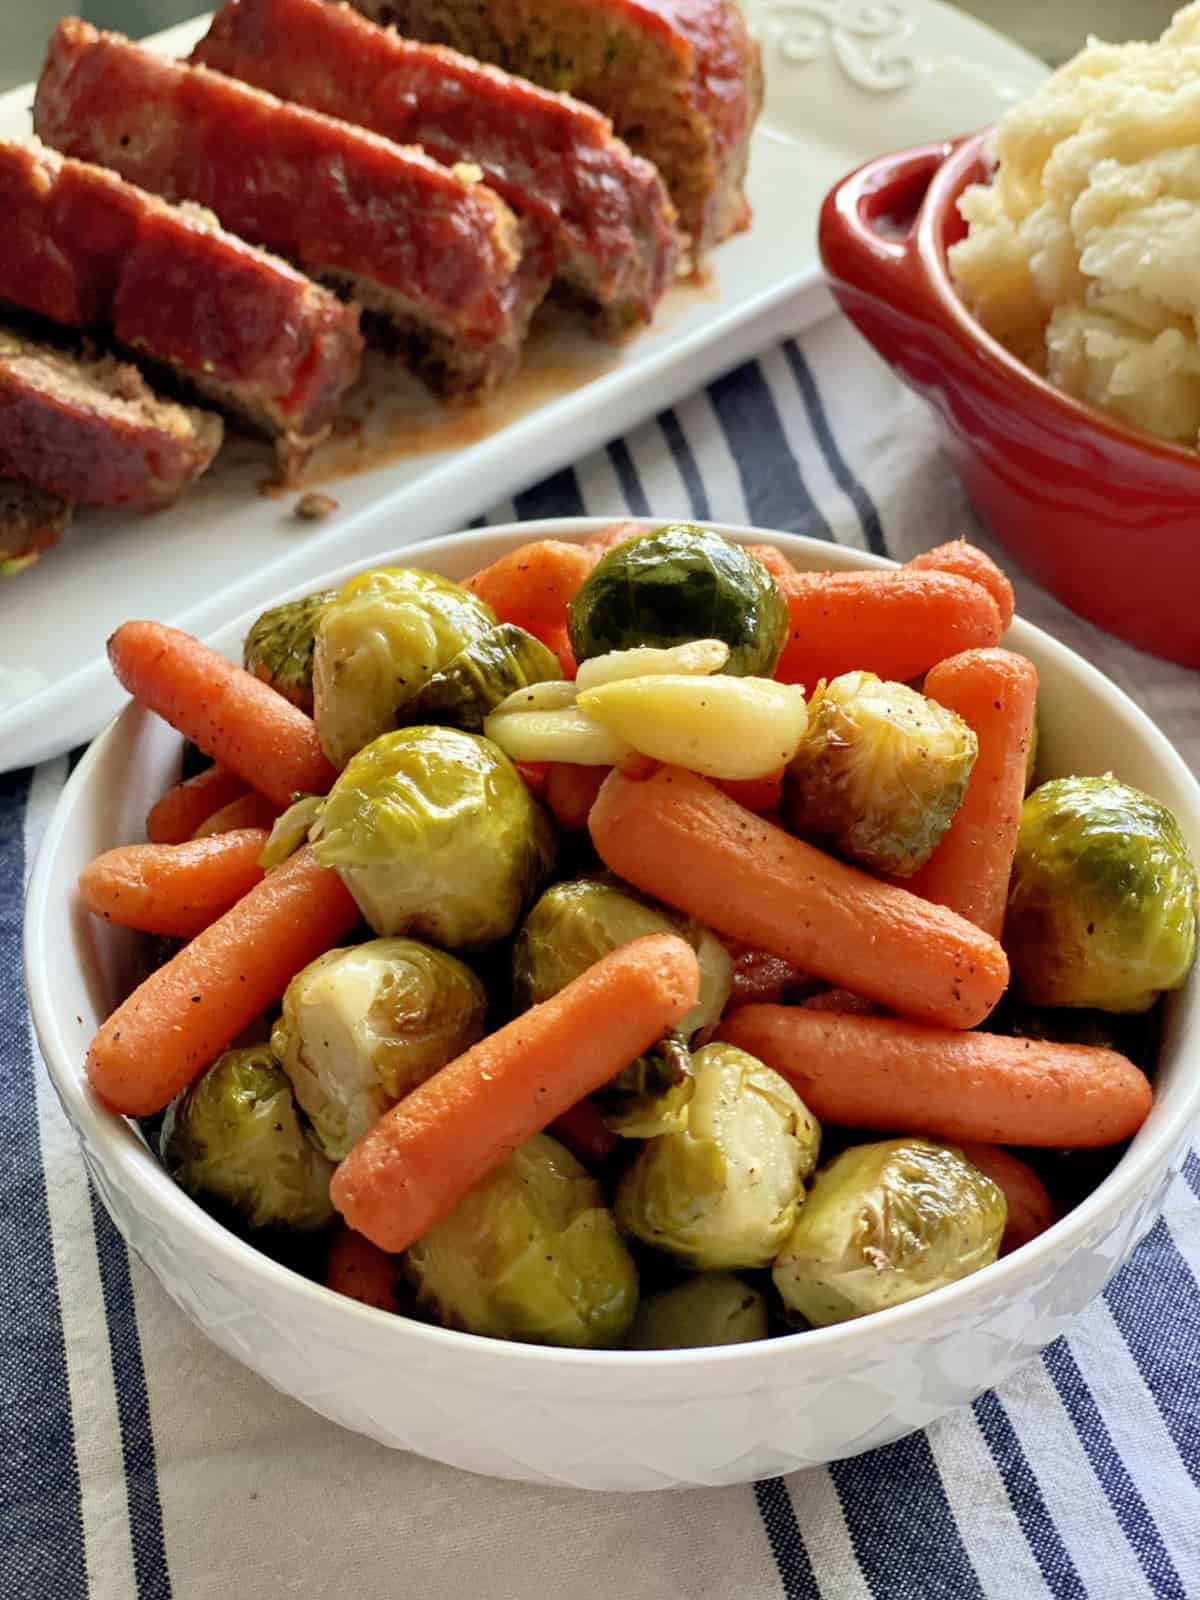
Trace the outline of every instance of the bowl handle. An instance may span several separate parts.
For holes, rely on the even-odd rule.
[[[933,143],[877,158],[853,172],[830,191],[822,205],[818,233],[820,260],[840,305],[887,359],[896,360],[901,336],[897,322],[915,316],[927,321],[932,308],[926,277],[915,246],[915,226],[925,195],[937,172],[961,141]]]

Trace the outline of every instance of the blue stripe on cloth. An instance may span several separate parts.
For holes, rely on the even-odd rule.
[[[1040,1486],[1006,1410],[994,1392],[987,1392],[972,1403],[975,1418],[1002,1479],[1015,1515],[1028,1545],[1055,1600],[1087,1600],[1087,1592],[1045,1503]]]
[[[1163,1543],[1156,1524],[1117,1451],[1097,1405],[1065,1338],[1060,1338],[1041,1353],[1043,1361],[1098,1480],[1131,1547],[1151,1585],[1156,1600],[1188,1600],[1183,1584]]]
[[[830,540],[833,532],[811,498],[788,443],[770,390],[757,363],[751,361],[710,385],[707,391],[738,469],[751,523],[756,526],[790,531]]]
[[[518,522],[548,518],[585,516],[585,506],[573,469],[567,468],[544,480],[529,490],[516,496],[514,502]]]
[[[795,340],[788,340],[783,347],[784,354],[800,393],[812,431],[835,481],[853,504],[869,551],[886,557],[888,551],[878,511],[869,493],[845,460],[835,438],[813,372]]]
[[[1183,1175],[1195,1194],[1200,1198],[1200,1159],[1194,1149],[1187,1153],[1182,1169]]]
[[[65,1343],[38,1126],[34,1061],[21,982],[21,919],[25,869],[24,820],[32,774],[27,771],[0,776],[0,970],[6,978],[0,991],[0,1037],[6,1045],[0,1084],[0,1326],[0,1460],[3,1464],[3,1494],[0,1498],[0,1595],[6,1600],[80,1600],[87,1592],[80,1484],[68,1382]]]
[[[607,452],[619,480],[621,491],[631,515],[639,517],[650,515],[649,503],[625,439],[618,439],[608,445]]]
[[[669,410],[659,414],[657,421],[682,480],[688,497],[692,516],[701,521],[711,520],[711,507],[706,488],[700,473],[695,456],[674,411]]]
[[[755,1500],[764,1524],[781,1582],[785,1600],[821,1600],[820,1589],[816,1581],[786,1483],[781,1477],[757,1481],[754,1486]]]
[[[832,1464],[829,1469],[841,1503],[855,1553],[874,1600],[983,1600],[983,1592],[959,1532],[925,1433],[916,1433],[868,1453]]]
[[[138,1600],[170,1600],[172,1592],[167,1563],[149,1402],[136,1316],[128,1252],[122,1238],[92,1188],[91,1203],[119,1423]]]
[[[1130,1261],[1114,1277],[1104,1294],[1107,1304],[1187,1470],[1200,1487],[1200,1375],[1195,1358],[1200,1349],[1200,1284],[1175,1244],[1164,1220],[1160,1218]],[[1166,1326],[1173,1328],[1170,1341],[1161,1336]]]

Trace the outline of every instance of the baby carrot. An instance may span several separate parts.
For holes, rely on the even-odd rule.
[[[778,955],[833,985],[849,989],[893,1011],[948,1027],[973,1028],[993,1009],[1008,983],[1008,962],[998,942],[957,915],[835,859],[736,804],[706,779],[680,768],[662,767],[641,783],[615,772],[607,779],[588,819],[592,840],[605,865],[638,888],[697,917],[717,932]]]
[[[751,1053],[788,1078],[817,1119],[839,1125],[986,1143],[1075,1148],[1107,1146],[1133,1135],[1148,1115],[1153,1095],[1146,1077],[1124,1056],[1104,1048],[929,1027],[892,1018],[857,1016],[770,1005],[743,1008],[723,1022],[717,1037]]]
[[[335,871],[320,866],[306,846],[270,874],[162,966],[150,974],[103,1024],[88,1050],[86,1068],[93,1090],[115,1110],[129,1116],[149,1115],[162,1108],[220,1054],[239,1033],[281,996],[291,978],[305,965],[330,948],[359,920],[358,908]]]
[[[517,762],[516,768],[527,787],[533,795],[540,798],[544,792],[545,785],[550,763],[541,763]]]
[[[608,525],[585,542],[584,548],[598,558],[619,545],[650,531],[635,521],[623,520]]]
[[[401,1308],[397,1288],[399,1264],[396,1258],[379,1249],[361,1235],[343,1226],[335,1236],[326,1261],[325,1284],[331,1290],[383,1311],[399,1315]]]
[[[797,570],[778,547],[765,543],[747,547],[748,553],[755,557],[765,569],[778,579],[786,580],[795,577]]]
[[[596,555],[582,546],[555,540],[543,540],[520,547],[463,581],[463,586],[493,608],[500,621],[516,624],[542,637],[547,629],[566,626],[567,605],[596,563]]]
[[[120,925],[155,934],[190,939],[221,916],[264,877],[258,861],[269,836],[264,829],[246,829],[179,844],[132,844],[111,849],[90,862],[79,878],[81,900],[91,913]]]
[[[280,808],[265,796],[253,790],[231,801],[202,822],[193,836],[196,840],[240,829],[251,828],[271,830],[280,814]]]
[[[313,721],[262,681],[182,631],[154,622],[132,621],[121,625],[108,641],[108,654],[117,678],[136,701],[156,712],[205,752],[283,808],[288,805],[296,792],[325,794],[337,776],[320,747]]]
[[[618,1136],[611,1132],[597,1106],[588,1098],[584,1098],[555,1119],[548,1131],[563,1144],[586,1166],[593,1167],[604,1161],[620,1143]]]
[[[1006,1224],[999,1253],[1004,1256],[1048,1229],[1055,1220],[1055,1209],[1042,1180],[1027,1164],[1006,1150],[994,1145],[960,1141],[959,1146],[964,1156],[1004,1191],[1007,1207]]]
[[[761,813],[775,812],[780,808],[782,796],[783,768],[776,772],[757,779],[729,780],[717,780],[722,791],[750,811]]]
[[[602,767],[589,767],[556,761],[549,766],[542,798],[560,827],[566,831],[581,831],[586,829],[589,812],[609,769]]]
[[[548,1000],[516,1018],[418,1085],[364,1134],[337,1168],[330,1195],[347,1223],[386,1251],[405,1250],[515,1149],[617,1073],[675,1025],[697,1001],[699,970],[691,947],[674,935],[649,935],[609,953]]]
[[[961,806],[927,864],[904,882],[910,892],[952,909],[995,937],[1001,934],[1026,782],[1028,748],[1032,735],[1038,684],[1036,669],[1026,658],[1002,649],[971,650],[937,664],[925,678],[925,694],[962,717],[978,736],[978,754]]]
[[[215,763],[193,777],[177,784],[159,799],[148,813],[146,821],[147,836],[151,843],[168,844],[181,843],[194,837],[196,831],[207,818],[247,792],[247,784],[241,777]]]
[[[850,670],[868,670],[888,680],[906,681],[922,675],[939,660],[967,649],[995,645],[1002,632],[1000,614],[993,597],[977,583],[950,573],[899,568],[889,570],[794,574],[779,580],[789,608],[790,634],[775,675],[783,682],[801,683],[811,689],[821,677],[832,678]]]
[[[906,564],[909,571],[933,570],[953,574],[975,582],[988,591],[997,605],[1002,630],[1006,630],[1012,621],[1015,603],[1012,585],[1007,576],[986,553],[961,538],[941,545],[919,555]]]

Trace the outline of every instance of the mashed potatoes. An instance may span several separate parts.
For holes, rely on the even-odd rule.
[[[1116,46],[1094,41],[1000,121],[993,141],[994,181],[965,190],[959,206],[969,225],[968,237],[950,251],[950,266],[963,297],[989,331],[1054,384],[1163,439],[1200,445],[1200,6],[1198,2],[1179,12],[1159,42]]]

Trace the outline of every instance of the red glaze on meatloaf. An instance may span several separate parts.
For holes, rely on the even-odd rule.
[[[616,332],[649,318],[670,283],[679,253],[674,208],[655,169],[614,136],[611,123],[594,109],[441,47],[417,43],[371,24],[349,8],[314,0],[228,0],[190,59],[325,114],[361,124],[394,141],[419,145],[440,162],[476,162],[486,180],[516,211],[543,226],[555,243],[557,276],[603,310],[605,323]]]
[[[389,317],[411,341],[428,374],[452,390],[491,384],[514,370],[529,317],[546,290],[549,262],[545,247],[523,256],[521,228],[505,204],[468,170],[451,171],[413,148],[402,148],[368,131],[291,104],[207,69],[161,58],[117,35],[101,32],[76,19],[65,19],[55,31],[36,96],[34,117],[37,134],[68,154],[110,166],[131,181],[173,200],[191,199],[214,211],[224,226],[351,290],[362,304]]]
[[[612,121],[618,135],[660,169],[698,259],[715,242],[748,225],[750,211],[742,190],[751,135],[762,101],[761,54],[733,0],[487,0],[352,0],[358,10],[378,21],[391,21],[412,38],[445,44],[598,106]]]
[[[94,359],[66,354],[19,333],[0,330],[0,477],[16,478],[69,501],[152,510],[170,503],[210,464],[223,439],[220,418],[158,398],[135,367],[107,356]]]
[[[74,327],[109,330],[121,344],[179,372],[202,392],[278,438],[281,455],[290,463],[306,454],[328,430],[342,395],[357,375],[362,347],[357,308],[345,304],[291,267],[221,230],[196,207],[174,207],[98,167],[66,158],[36,142],[0,142],[0,211],[7,223],[0,255],[0,299]]]

